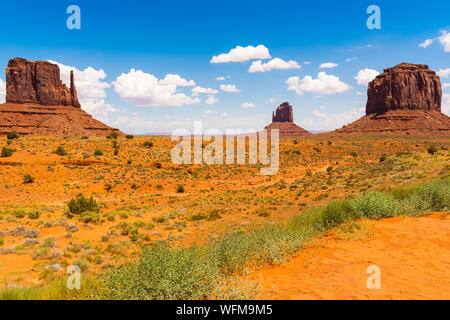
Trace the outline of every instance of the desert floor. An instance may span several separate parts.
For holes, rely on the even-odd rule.
[[[280,168],[278,174],[271,176],[260,176],[260,165],[174,165],[171,160],[171,150],[176,143],[165,137],[136,137],[132,139],[78,138],[21,137],[7,144],[5,137],[0,140],[0,147],[15,149],[11,157],[0,157],[0,274],[0,287],[41,285],[65,273],[67,266],[74,264],[82,266],[83,272],[95,274],[114,264],[133,259],[142,247],[162,239],[181,246],[202,243],[234,230],[247,230],[287,218],[306,209],[373,190],[389,190],[394,187],[428,181],[448,173],[450,166],[450,138],[378,137],[329,138],[323,135],[305,138],[283,139],[280,146]],[[448,285],[450,256],[449,247],[449,219],[438,213],[432,217],[412,218],[396,218],[380,221],[360,222],[364,227],[358,232],[337,231],[313,244],[282,266],[268,266],[254,271],[249,277],[260,277],[264,296],[268,298],[385,298],[424,297],[449,298],[449,293],[438,289]],[[81,193],[93,197],[102,207],[100,212],[71,217],[67,213],[67,202]],[[369,292],[365,287],[367,264],[372,262],[380,266],[382,273],[382,290]],[[58,155],[53,152],[61,145],[68,155]],[[25,183],[24,175],[32,175],[33,183]],[[437,150],[433,155],[426,151],[433,145]],[[184,186],[184,192],[177,191],[179,185]]]

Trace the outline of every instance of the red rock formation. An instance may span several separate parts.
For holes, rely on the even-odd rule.
[[[434,71],[430,70],[427,65],[419,65],[403,63],[391,68],[385,69],[383,73],[377,76],[368,86],[368,99],[366,107],[366,115],[375,113],[380,114],[390,110],[406,110],[441,111],[442,90],[440,80]]]
[[[291,105],[287,102],[285,102],[279,106],[276,110],[276,111],[277,112],[272,114],[272,122],[289,122],[293,123],[293,109]]]
[[[43,105],[60,105],[80,107],[76,93],[76,89],[73,80],[73,72],[71,75],[71,89],[67,88],[62,82],[60,78],[60,71],[57,65],[44,61],[30,61],[20,58],[16,58],[9,61],[6,71],[6,86],[7,90],[6,103],[33,103]]]
[[[270,130],[275,129],[279,130],[279,135],[281,138],[286,137],[293,137],[307,135],[312,134],[299,126],[293,123],[293,107],[287,102],[282,103],[276,110],[276,112],[272,114],[272,123],[264,129],[270,132]]]
[[[45,61],[32,62],[19,58],[11,59],[6,70],[7,80],[7,93],[6,97],[7,103],[0,105],[0,135],[10,132],[16,132],[22,135],[55,136],[107,135],[113,132],[123,134],[119,130],[112,128],[93,118],[81,109],[77,94],[73,72],[71,72],[71,85],[70,89],[65,86],[60,79],[60,71],[58,66]]]
[[[441,112],[442,91],[440,80],[434,71],[430,70],[427,65],[419,65],[403,63],[391,68],[385,69],[383,74],[378,75],[368,86],[368,99],[366,107],[366,116],[335,131],[338,134],[381,134],[404,135],[450,135],[450,118]]]

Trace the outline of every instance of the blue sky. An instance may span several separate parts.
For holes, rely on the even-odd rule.
[[[75,69],[76,82],[83,108],[101,120],[130,133],[168,133],[177,128],[192,129],[192,121],[201,120],[207,126],[223,130],[227,128],[260,129],[271,121],[271,112],[282,102],[289,101],[294,107],[294,121],[309,130],[335,129],[358,118],[364,112],[367,85],[363,84],[366,77],[401,62],[423,63],[440,72],[442,83],[450,83],[450,37],[444,31],[450,32],[450,1],[398,1],[285,1],[205,0],[177,1],[173,0],[145,1],[129,0],[125,1],[27,1],[2,3],[0,54],[0,85],[4,85],[6,64],[10,58],[21,57],[31,60],[50,60],[60,63],[63,81],[67,81],[69,66]],[[73,3],[81,8],[81,30],[70,30],[66,27],[67,7]],[[366,25],[368,5],[377,4],[381,10],[381,30],[369,30]],[[222,56],[227,60],[248,60],[240,62],[211,63],[213,57],[228,53],[238,46],[247,47],[236,54]],[[443,111],[450,115],[450,89],[446,86]],[[234,85],[240,92],[228,92],[221,89],[221,85]],[[251,65],[258,62],[260,72],[248,72]],[[201,87],[205,93],[193,94],[194,87]],[[354,79],[362,69],[361,80]]]

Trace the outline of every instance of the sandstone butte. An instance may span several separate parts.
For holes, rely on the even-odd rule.
[[[293,122],[293,107],[288,102],[284,102],[284,103],[280,105],[272,115],[272,123],[265,128],[270,134],[270,130],[275,129],[279,129],[279,138],[288,137],[294,137],[307,135],[311,135],[311,133],[307,131]]]
[[[77,95],[73,71],[71,72],[70,89],[60,80],[60,71],[58,66],[46,61],[30,61],[20,58],[10,59],[6,72],[6,103],[0,105],[0,135],[15,131],[21,135],[44,136],[102,136],[115,132],[122,134],[119,130],[110,127],[97,120],[82,110]]]
[[[372,81],[368,84],[368,96],[366,108],[366,116],[337,130],[333,134],[382,134],[405,135],[450,135],[450,118],[441,112],[442,92],[440,79],[438,75],[426,65],[402,63],[394,67],[386,69]]]

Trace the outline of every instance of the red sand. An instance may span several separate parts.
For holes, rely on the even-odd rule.
[[[368,222],[372,233],[361,240],[341,240],[336,234],[320,239],[318,244],[301,251],[294,259],[280,266],[262,268],[249,276],[260,280],[262,286],[263,298],[268,299],[450,299],[450,214],[436,213],[425,217],[415,218],[395,218]],[[368,290],[366,282],[370,275],[365,272],[370,265],[378,265],[381,269],[381,289]]]

